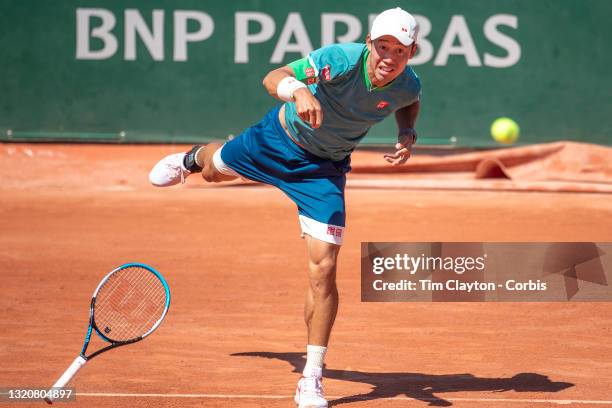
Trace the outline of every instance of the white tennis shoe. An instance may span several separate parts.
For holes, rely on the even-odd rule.
[[[294,399],[299,408],[327,408],[328,406],[327,400],[323,397],[323,392],[322,377],[302,377],[298,383]]]
[[[184,183],[186,178],[191,172],[184,167],[184,160],[186,153],[177,153],[165,157],[157,163],[149,173],[149,180],[154,186],[161,187],[171,186],[180,183]]]

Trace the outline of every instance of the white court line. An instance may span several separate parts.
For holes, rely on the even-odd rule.
[[[442,399],[453,402],[490,402],[539,403],[557,404],[559,405],[582,404],[612,405],[612,400],[608,401],[604,400],[580,400],[560,399],[556,400],[552,399],[523,399],[501,398],[442,398],[438,399],[432,398],[424,398],[419,400],[408,397],[374,397],[355,397],[356,400],[391,400],[414,401],[438,401]],[[141,397],[164,398],[191,398],[214,399],[257,399],[272,400],[293,399],[293,396],[281,395],[261,395],[239,394],[170,394],[148,393],[77,393],[76,397]],[[343,398],[339,396],[325,396],[329,400]]]

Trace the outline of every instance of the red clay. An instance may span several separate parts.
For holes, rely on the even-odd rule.
[[[0,300],[0,387],[50,386],[79,352],[87,322],[89,297],[102,275],[129,260],[149,263],[162,272],[170,283],[173,297],[169,316],[157,332],[141,343],[116,350],[92,360],[73,381],[79,393],[207,394],[193,398],[80,396],[73,407],[255,407],[289,407],[306,343],[302,315],[306,260],[294,204],[274,189],[260,186],[216,188],[202,187],[195,176],[185,185],[160,190],[147,185],[147,171],[161,155],[183,149],[176,146],[0,145],[0,269],[3,279]],[[609,194],[543,193],[348,189],[348,234],[340,256],[338,275],[341,304],[328,355],[326,389],[337,405],[352,407],[420,407],[449,404],[458,407],[555,407],[554,400],[612,401],[612,303],[476,303],[440,304],[424,303],[374,304],[360,303],[360,241],[612,241],[612,206]],[[575,403],[581,407],[602,405]]]

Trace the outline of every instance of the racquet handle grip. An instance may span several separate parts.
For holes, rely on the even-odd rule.
[[[63,388],[74,376],[79,370],[86,362],[86,359],[79,355],[72,363],[68,368],[52,387],[52,389]],[[54,398],[49,396],[45,398],[46,403],[53,404]]]

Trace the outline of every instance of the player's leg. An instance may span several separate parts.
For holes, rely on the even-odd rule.
[[[295,399],[300,408],[305,407],[312,407],[323,408],[327,407],[327,402],[324,398],[322,384],[322,373],[327,346],[338,308],[338,292],[336,284],[336,264],[340,246],[335,244],[320,240],[309,235],[305,235],[308,250],[309,264],[308,276],[309,284],[307,291],[304,312],[304,316],[308,331],[307,360],[303,373],[303,377],[299,380]]]
[[[205,146],[195,146],[189,151],[185,153],[179,153],[168,156],[155,165],[149,176],[151,183],[157,186],[168,186],[180,183],[191,173],[200,172],[205,180],[214,182],[229,180],[239,177],[277,186],[281,181],[278,176],[284,174],[287,170],[282,163],[289,162],[292,158],[283,157],[282,152],[287,150],[281,136],[286,137],[278,119],[279,107],[275,107],[258,123],[248,128],[237,137],[223,144],[217,143],[211,143]]]
[[[184,182],[185,178],[191,174],[201,172],[203,177],[206,181],[213,182],[227,181],[238,177],[231,169],[217,168],[220,157],[218,151],[223,147],[223,143],[213,142],[205,146],[195,146],[187,152],[174,154],[167,156],[161,160],[154,166],[149,175],[149,180],[153,185],[161,187],[169,186]],[[221,165],[220,167],[224,167],[222,161],[220,161]],[[219,156],[217,161],[215,156]]]
[[[336,283],[336,264],[340,246],[305,235],[308,250],[309,264],[309,286],[307,292],[304,313],[305,320],[308,330],[308,344],[327,347],[332,327],[336,316],[338,304],[338,293]]]

